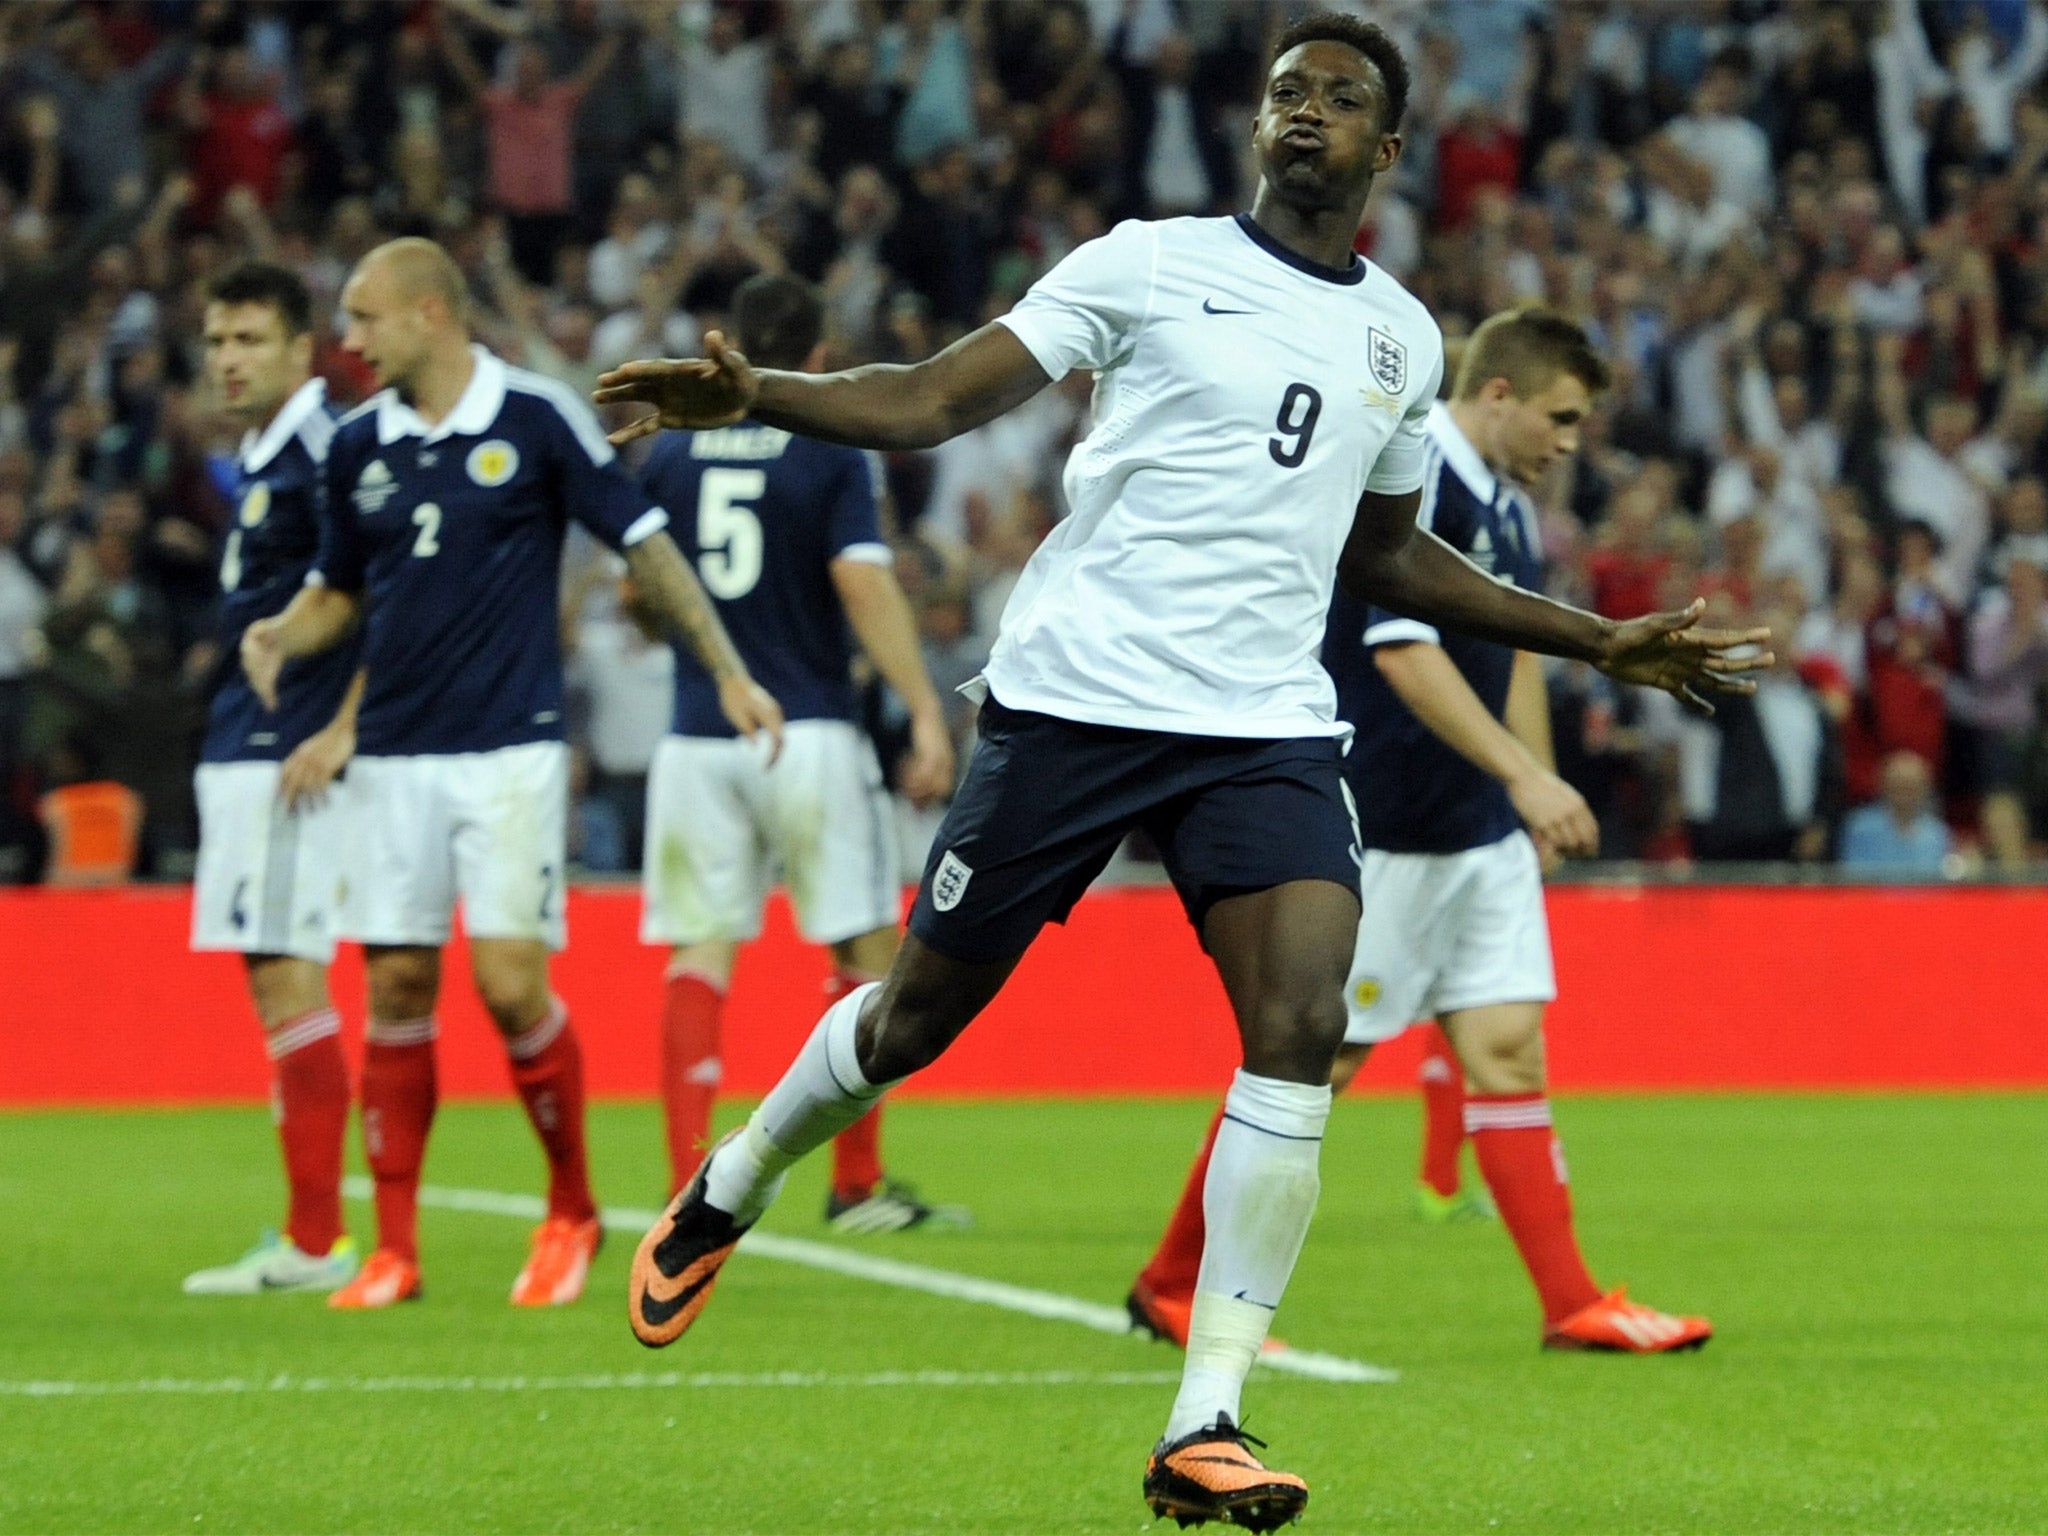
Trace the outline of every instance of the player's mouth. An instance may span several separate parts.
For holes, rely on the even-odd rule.
[[[1320,151],[1327,147],[1327,140],[1321,131],[1302,125],[1296,125],[1282,134],[1279,143],[1300,153],[1310,153]]]

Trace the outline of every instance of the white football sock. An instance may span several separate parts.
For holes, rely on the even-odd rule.
[[[827,1010],[787,1071],[743,1127],[741,1133],[715,1150],[706,1174],[705,1199],[743,1224],[756,1220],[778,1196],[786,1169],[868,1113],[892,1084],[870,1084],[859,1068],[855,1043],[861,1007],[880,984],[872,983],[853,989]]]
[[[1332,1100],[1331,1088],[1286,1082],[1237,1071],[1227,1097],[1204,1188],[1205,1241],[1193,1307],[1183,1378],[1164,1436],[1169,1441],[1212,1424],[1220,1413],[1239,1423],[1242,1385],[1263,1343],[1302,1246],[1319,1195],[1318,1158]]]

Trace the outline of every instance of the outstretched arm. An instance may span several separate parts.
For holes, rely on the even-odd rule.
[[[639,589],[713,677],[724,715],[741,735],[750,738],[764,731],[771,744],[770,763],[781,753],[783,716],[778,702],[753,680],[711,603],[678,548],[666,533],[655,532],[626,549],[628,572]]]
[[[1712,712],[1702,691],[1751,692],[1755,685],[1740,675],[1770,665],[1768,629],[1733,631],[1695,627],[1704,604],[1618,623],[1494,580],[1432,533],[1415,527],[1420,491],[1395,496],[1369,492],[1362,497],[1338,569],[1345,590],[1373,604],[1445,628],[1517,648],[1590,662],[1619,680],[1663,688],[1703,711]],[[1760,649],[1745,658],[1730,654],[1751,647]]]
[[[633,361],[604,375],[593,397],[598,404],[646,403],[657,410],[610,435],[619,445],[663,428],[710,428],[750,419],[823,441],[884,450],[928,448],[982,424],[1019,405],[1053,381],[1008,328],[993,322],[916,365],[873,365],[821,375],[756,369],[716,331],[705,335],[706,358]]]

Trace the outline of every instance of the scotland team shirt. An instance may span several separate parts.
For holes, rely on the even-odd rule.
[[[889,565],[892,557],[880,531],[872,459],[857,449],[822,443],[751,422],[712,430],[663,435],[641,475],[648,494],[668,512],[676,543],[693,566],[752,676],[779,701],[787,719],[859,719],[859,700],[850,673],[854,642],[830,570],[834,559],[851,559]],[[681,736],[732,737],[735,733],[720,709],[715,682],[692,653],[678,646],[673,731]]]
[[[1002,320],[1054,380],[1078,368],[1095,372],[1094,427],[1068,458],[1063,481],[1071,512],[1034,553],[1012,594],[984,676],[1002,704],[1089,723],[1211,736],[1270,738],[1342,735],[1332,684],[1319,659],[1340,554],[1362,493],[1405,494],[1422,485],[1425,418],[1442,373],[1442,337],[1422,304],[1362,258],[1339,270],[1303,259],[1243,217],[1130,221],[1069,254]]]
[[[358,724],[358,751],[365,755],[430,755],[477,752],[563,737],[564,690],[558,611],[560,549],[571,516],[613,549],[623,549],[664,528],[667,520],[620,466],[588,406],[553,380],[509,366],[477,346],[473,377],[452,411],[432,428],[392,390],[380,393],[341,421],[329,453],[323,542],[312,580],[366,596],[363,660],[368,676]]]
[[[325,403],[324,382],[315,378],[295,390],[261,433],[250,432],[240,445],[234,514],[221,557],[218,639],[221,654],[202,747],[201,761],[280,760],[334,717],[355,668],[358,645],[352,640],[318,655],[289,661],[280,678],[278,711],[268,711],[253,692],[241,668],[238,648],[249,624],[282,611],[303,584],[319,547],[323,468],[336,424]]]
[[[1522,825],[1502,784],[1446,744],[1415,716],[1380,673],[1370,652],[1383,644],[1423,642],[1441,645],[1493,716],[1504,718],[1515,655],[1513,648],[1452,633],[1340,596],[1332,605],[1324,661],[1335,681],[1340,711],[1357,729],[1345,766],[1356,803],[1363,847],[1402,853],[1452,853],[1496,842]],[[1429,456],[1419,521],[1498,580],[1540,592],[1543,575],[1538,515],[1526,496],[1496,478],[1441,403],[1428,417]]]

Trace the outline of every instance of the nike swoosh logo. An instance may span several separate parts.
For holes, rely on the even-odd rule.
[[[1214,307],[1213,302],[1205,299],[1203,306],[1203,313],[1210,315],[1250,315],[1257,312],[1245,309],[1230,309]]]

